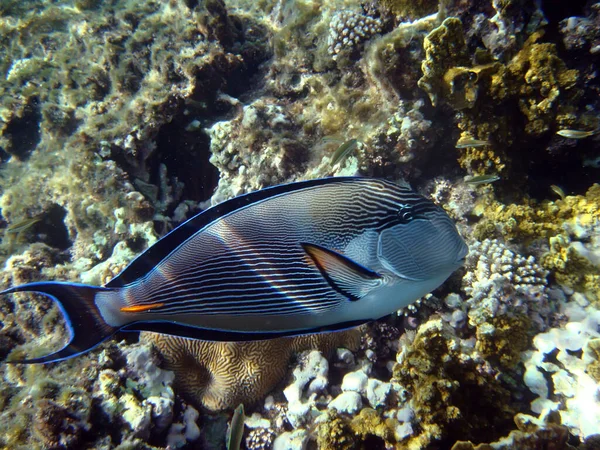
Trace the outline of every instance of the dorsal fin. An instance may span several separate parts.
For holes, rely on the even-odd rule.
[[[358,177],[333,177],[297,182],[270,187],[257,191],[239,196],[221,203],[202,212],[189,219],[170,232],[146,250],[135,259],[118,275],[106,284],[106,287],[117,288],[133,282],[145,275],[174,250],[203,228],[222,217],[237,210],[255,203],[283,194],[326,184],[362,180],[375,181],[373,179]]]

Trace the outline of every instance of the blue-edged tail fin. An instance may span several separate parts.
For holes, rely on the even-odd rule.
[[[106,288],[71,283],[51,282],[37,282],[14,287],[1,292],[0,295],[22,292],[36,292],[50,297],[57,303],[63,314],[69,333],[69,342],[65,347],[58,351],[42,357],[23,360],[8,360],[9,363],[46,363],[59,361],[76,356],[91,350],[118,331],[118,328],[108,325],[104,320],[95,302],[97,292],[111,290]]]

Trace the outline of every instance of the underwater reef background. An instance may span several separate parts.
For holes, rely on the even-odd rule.
[[[471,247],[465,266],[441,287],[396,316],[347,332],[247,343],[211,343],[151,334],[121,333],[89,354],[49,365],[0,365],[0,449],[222,449],[234,407],[246,406],[242,446],[251,449],[600,449],[600,134],[588,133],[600,129],[600,4],[592,1],[504,0],[326,0],[107,0],[2,0],[0,4],[0,224],[5,236],[0,244],[1,288],[32,281],[63,280],[104,285],[137,255],[188,217],[227,198],[279,183],[329,176],[361,175],[406,181],[446,209]],[[66,332],[58,306],[39,295],[17,295],[0,297],[0,361],[21,355],[38,356],[63,345]]]

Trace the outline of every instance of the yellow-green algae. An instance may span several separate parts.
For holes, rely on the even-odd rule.
[[[437,0],[379,0],[379,2],[383,7],[383,8],[388,10],[394,14],[403,17],[407,17],[411,19],[419,18],[426,15],[436,12],[438,7],[439,1]]]
[[[513,147],[517,148],[525,138],[538,137],[555,127],[566,128],[578,122],[576,104],[582,92],[575,87],[579,77],[579,71],[569,68],[558,56],[556,46],[550,43],[540,43],[544,31],[538,31],[532,34],[517,54],[506,64],[496,61],[487,52],[480,49],[472,55],[468,54],[462,24],[458,18],[450,17],[427,36],[424,43],[426,57],[422,64],[423,75],[418,84],[429,96],[434,107],[443,101],[457,111],[458,127],[463,135],[469,135],[477,139],[490,140],[493,145],[482,148],[466,148],[461,151],[459,163],[471,173],[482,174],[493,170],[498,174],[506,171],[511,159],[508,155]],[[515,103],[524,120],[515,120],[514,113]]]
[[[526,315],[522,314],[513,317],[505,316],[500,316],[492,318],[489,322],[478,326],[476,332],[476,344],[475,349],[480,352],[483,357],[489,360],[497,361],[498,365],[506,369],[510,369],[520,362],[522,352],[530,348],[535,332],[533,321]]]
[[[541,265],[552,272],[559,283],[584,293],[592,300],[600,300],[600,269],[588,259],[578,253],[572,245],[572,238],[567,230],[579,227],[589,228],[600,223],[600,184],[593,184],[585,195],[567,196],[563,199],[538,201],[525,197],[521,203],[503,204],[497,200],[490,194],[481,197],[473,212],[482,219],[474,226],[473,236],[478,240],[500,236],[507,241],[527,243],[540,239],[546,239],[549,243],[549,250],[540,260]]]
[[[350,418],[339,415],[335,410],[328,410],[325,417],[318,426],[316,431],[318,448],[324,450],[351,449],[368,449],[367,443],[369,439],[375,437],[380,439],[387,448],[398,447],[399,443],[396,438],[395,433],[395,429],[398,424],[397,420],[390,418],[385,418],[377,411],[371,408],[363,408],[358,415]]]
[[[529,421],[529,416],[522,414],[517,414],[514,421],[518,428],[510,432],[508,436],[504,437],[493,443],[487,443],[475,444],[469,441],[458,441],[452,446],[451,450],[537,450],[541,449],[556,450],[576,450],[568,442],[569,435],[568,428],[556,423],[545,423],[543,426],[535,425]],[[587,447],[578,447],[582,450]]]
[[[411,396],[410,404],[419,420],[419,433],[409,440],[412,448],[425,448],[439,440],[469,439],[480,441],[493,430],[504,429],[518,411],[518,406],[513,404],[509,390],[494,375],[494,371],[484,370],[480,356],[463,347],[463,342],[455,335],[455,330],[439,318],[432,318],[419,328],[412,344],[403,351],[403,355],[393,369],[392,382],[402,385]]]
[[[425,58],[422,63],[422,68],[423,76],[418,82],[418,86],[427,92],[433,105],[436,106],[441,96],[449,90],[444,87],[444,75],[450,70],[458,66],[464,66],[469,64],[469,59],[465,40],[462,28],[462,22],[457,18],[452,17],[444,20],[442,24],[429,33],[426,37],[423,44],[425,52]]]
[[[595,339],[591,339],[587,344],[587,346],[590,352],[589,352],[595,359],[587,366],[586,370],[589,375],[598,383],[600,383],[600,337]]]
[[[538,31],[529,38],[515,57],[507,65],[495,63],[484,66],[488,68],[487,72],[482,72],[475,82],[478,88],[479,101],[473,108],[463,111],[459,116],[458,126],[460,130],[482,139],[491,139],[494,143],[493,148],[483,149],[467,148],[461,155],[458,162],[464,167],[475,173],[485,172],[490,166],[502,173],[511,161],[507,155],[513,146],[518,149],[524,139],[538,137],[550,131],[552,127],[565,128],[574,124],[577,116],[576,103],[581,93],[576,87],[579,74],[578,70],[571,69],[559,58],[554,44],[537,42],[543,37],[543,32]],[[513,112],[509,110],[511,102],[516,102],[524,120],[524,126],[512,116]]]

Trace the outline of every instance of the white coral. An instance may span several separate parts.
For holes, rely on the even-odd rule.
[[[562,424],[567,426],[573,434],[585,438],[598,432],[598,424],[600,424],[600,385],[585,370],[594,359],[586,344],[592,339],[600,337],[600,311],[591,307],[584,311],[580,307],[571,304],[570,309],[565,311],[573,319],[563,328],[553,328],[546,332],[537,335],[534,339],[535,351],[525,353],[524,359],[525,369],[524,382],[538,397],[531,404],[532,411],[540,415],[540,419],[545,419],[553,411],[559,411]]]
[[[483,241],[471,244],[469,254],[466,261],[467,272],[463,278],[463,288],[469,298],[466,302],[469,320],[472,325],[478,325],[486,322],[493,317],[501,315],[528,314],[541,329],[545,329],[545,319],[549,312],[546,277],[548,272],[537,264],[533,256],[525,257],[516,253],[497,240],[487,239]]]

